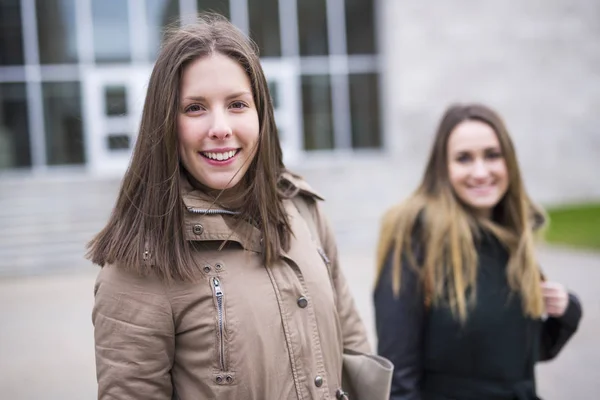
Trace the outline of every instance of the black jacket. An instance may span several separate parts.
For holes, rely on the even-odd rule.
[[[470,309],[465,324],[458,322],[446,306],[425,308],[422,286],[417,273],[403,259],[401,288],[399,297],[394,297],[391,284],[391,251],[374,293],[376,326],[378,337],[378,353],[392,361],[395,365],[391,396],[391,400],[526,400],[537,399],[534,375],[534,362],[554,358],[576,330],[582,313],[578,299],[571,293],[568,308],[562,318],[548,318],[544,321],[530,319],[523,314],[520,296],[510,290],[506,277],[508,253],[494,237],[486,236],[477,246],[479,262],[475,308]]]

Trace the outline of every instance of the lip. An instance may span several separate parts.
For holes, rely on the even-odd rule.
[[[216,149],[204,150],[198,152],[199,157],[209,165],[219,167],[223,167],[231,165],[237,158],[241,152],[241,148],[214,148]],[[235,155],[226,160],[216,160],[208,158],[201,154],[202,153],[212,152],[213,153],[223,153],[230,151],[236,151]]]
[[[474,186],[467,187],[467,191],[468,190],[473,193],[481,195],[484,195],[488,194],[495,189],[496,185],[494,184],[487,184],[489,185],[482,186],[478,186],[472,187]]]
[[[235,151],[240,150],[240,148],[228,147],[226,148],[218,148],[202,150],[199,152],[203,153],[212,152],[217,153],[221,153],[231,151]]]

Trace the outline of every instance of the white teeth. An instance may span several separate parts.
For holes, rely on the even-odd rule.
[[[234,150],[222,153],[206,152],[201,153],[208,158],[215,160],[222,161],[227,160],[232,157],[236,154],[236,150]]]

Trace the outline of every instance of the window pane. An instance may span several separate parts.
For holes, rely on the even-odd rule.
[[[131,56],[128,13],[128,2],[121,0],[92,0],[92,14],[94,37],[94,43],[95,59],[97,63],[126,62],[131,60]]]
[[[306,150],[329,149],[333,149],[333,126],[331,104],[331,87],[329,75],[302,76],[302,94],[304,129],[304,145]]]
[[[162,38],[163,31],[166,26],[170,25],[179,20],[179,1],[167,0],[147,0],[146,5],[147,20],[149,37],[148,36],[149,53],[149,57],[152,61],[156,59]]]
[[[250,32],[252,39],[256,42],[259,47],[261,57],[279,57],[281,54],[279,14],[278,0],[248,0],[250,27]]]
[[[229,0],[197,0],[197,8],[198,12],[215,12],[220,14],[226,17],[226,18],[230,19],[230,15]]]
[[[105,86],[105,114],[108,116],[112,116],[127,115],[127,104],[126,87],[122,86]]]
[[[380,120],[378,74],[353,74],[349,76],[351,107],[352,139],[354,148],[379,148],[381,145]]]
[[[346,0],[346,24],[347,54],[376,54],[375,38],[374,7],[373,0]]]
[[[31,166],[28,117],[28,111],[26,95],[26,88],[24,83],[2,83],[0,86],[0,170],[10,168]]]
[[[46,138],[46,146],[48,165],[77,164],[84,164],[84,153],[81,109],[80,86],[79,82],[47,82],[42,84]]]
[[[41,64],[58,64],[77,63],[78,59],[77,54],[77,36],[75,14],[75,0],[36,0],[36,11],[38,30],[39,56]]]
[[[328,55],[328,41],[326,11],[326,0],[301,0],[297,1],[298,7],[298,26],[300,46],[300,54],[309,56],[312,55]]]
[[[21,16],[19,0],[2,0],[0,3],[0,65],[23,65],[24,63]]]

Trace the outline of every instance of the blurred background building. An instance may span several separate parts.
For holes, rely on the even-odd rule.
[[[420,179],[434,131],[444,109],[452,102],[482,101],[496,108],[504,117],[514,139],[529,193],[544,205],[600,200],[600,3],[596,0],[512,0],[494,1],[456,0],[407,1],[393,0],[0,0],[0,277],[92,270],[83,258],[85,243],[102,227],[110,211],[134,143],[149,74],[157,54],[163,28],[177,20],[192,21],[197,11],[219,11],[256,41],[270,86],[287,165],[304,176],[327,200],[325,205],[335,228],[343,257],[347,260],[349,278],[365,320],[371,322],[370,287],[373,277],[373,255],[379,220],[385,208],[408,194]],[[74,360],[69,373],[80,374],[83,391],[93,389],[93,352],[89,320],[91,288],[75,292],[76,279],[71,287],[16,284],[0,299],[5,305],[21,293],[27,300],[14,308],[0,308],[1,318],[29,330],[29,317],[64,322],[51,338],[70,338],[65,353]],[[586,309],[586,333],[569,361],[546,374],[543,393],[571,393],[560,381],[567,375],[583,393],[598,393],[600,380],[589,379],[599,367],[600,353],[587,351],[600,330],[600,304],[596,290],[585,284],[596,281],[598,256],[578,260],[575,255],[546,253],[547,269],[559,276],[563,266],[574,266],[571,284],[590,299],[593,307]],[[32,364],[38,365],[36,378],[59,368],[56,363],[23,358],[22,331],[0,330],[0,361],[0,397],[25,398],[18,395],[25,388]],[[44,398],[88,398],[72,387],[76,378],[61,386],[61,379],[46,378],[49,386],[39,386]],[[57,306],[49,300],[58,292],[66,305],[80,304],[77,313],[52,314]],[[62,349],[44,342],[39,351]],[[583,375],[578,365],[590,366]],[[49,293],[32,304],[39,293]],[[74,389],[72,397],[64,387]]]
[[[87,205],[97,200],[96,224],[64,226],[56,253],[81,254],[81,245],[100,225],[113,202],[118,180],[126,168],[135,138],[150,71],[156,57],[164,28],[178,20],[191,21],[198,10],[222,12],[257,42],[275,105],[276,117],[288,166],[306,176],[327,197],[331,216],[339,232],[360,241],[375,239],[377,222],[384,208],[408,194],[420,179],[435,127],[446,105],[458,101],[482,101],[498,109],[505,118],[516,143],[528,189],[538,202],[552,204],[600,198],[600,46],[600,3],[594,0],[575,0],[478,2],[470,0],[416,2],[385,0],[0,0],[0,179],[4,190],[19,208],[7,207],[15,225],[24,225],[18,210],[29,216],[32,209],[45,209],[49,204],[36,202],[47,189],[57,195],[56,221],[90,221],[90,213],[76,215],[75,200]],[[16,251],[12,242],[4,245]]]

